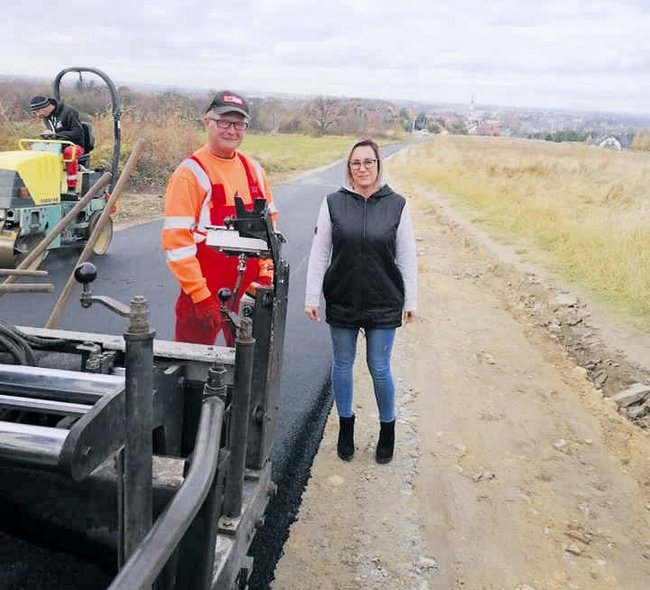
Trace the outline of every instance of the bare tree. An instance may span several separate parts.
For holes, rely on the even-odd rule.
[[[253,123],[256,130],[264,132],[278,133],[283,124],[288,120],[289,116],[287,109],[283,102],[277,99],[267,99],[252,104],[252,109]]]
[[[346,103],[336,99],[320,97],[308,102],[305,108],[305,115],[308,124],[315,136],[321,137],[347,113],[347,107]]]

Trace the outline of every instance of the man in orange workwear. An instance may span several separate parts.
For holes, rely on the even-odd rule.
[[[206,111],[203,120],[208,142],[181,163],[169,179],[164,198],[164,222],[161,239],[168,267],[179,283],[181,289],[175,306],[176,316],[175,337],[177,341],[213,344],[222,329],[227,346],[233,346],[234,340],[221,314],[217,294],[220,288],[234,289],[237,276],[238,258],[224,254],[205,245],[206,225],[223,225],[225,218],[235,214],[234,196],[241,197],[247,209],[251,209],[256,198],[266,199],[268,211],[274,224],[277,212],[265,172],[258,162],[238,150],[249,124],[250,113],[247,101],[236,92],[222,91],[216,94]],[[248,258],[237,299],[234,304],[237,310],[241,296],[252,282],[264,285],[271,285],[273,269],[272,261]]]

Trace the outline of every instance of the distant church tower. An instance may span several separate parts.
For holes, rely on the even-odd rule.
[[[469,106],[468,115],[466,124],[468,134],[473,135],[478,134],[479,130],[479,117],[476,112],[475,104],[474,95],[472,94]]]

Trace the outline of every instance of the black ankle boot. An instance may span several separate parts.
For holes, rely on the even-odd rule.
[[[350,417],[339,417],[339,433],[337,447],[337,453],[340,459],[347,461],[351,460],[354,454],[354,428],[355,416],[353,415]]]
[[[394,434],[395,420],[391,422],[380,422],[380,431],[379,438],[376,450],[376,459],[377,463],[383,464],[391,461],[393,457],[394,445]]]

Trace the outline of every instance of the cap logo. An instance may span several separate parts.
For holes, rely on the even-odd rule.
[[[233,95],[229,95],[227,94],[223,96],[223,102],[231,102],[239,105],[243,105],[243,101],[240,97]]]

